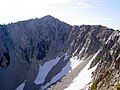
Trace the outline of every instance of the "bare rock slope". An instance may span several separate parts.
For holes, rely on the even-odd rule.
[[[82,89],[101,90],[113,90],[119,88],[120,82],[120,74],[119,76],[120,70],[120,31],[110,29],[104,26],[98,25],[90,25],[72,26],[53,17],[49,15],[38,19],[33,19],[25,21],[21,21],[13,23],[6,25],[0,25],[0,90],[41,90],[49,89],[56,90],[63,90],[68,88],[70,90],[70,87],[75,84],[72,84],[76,77],[80,76],[79,74],[83,72],[87,67],[88,70],[94,68],[97,64],[97,67],[91,72],[90,72],[92,76],[90,81],[86,81],[85,84]],[[88,66],[89,62],[91,64]]]

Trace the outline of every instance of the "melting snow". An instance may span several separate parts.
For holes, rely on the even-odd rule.
[[[42,66],[40,64],[39,68],[39,72],[37,76],[37,77],[34,82],[37,84],[39,84],[43,83],[47,75],[54,65],[56,65],[60,59],[61,58],[56,57],[56,59],[53,59],[47,62]]]
[[[92,80],[91,75],[92,77],[92,72],[96,69],[97,65],[92,68],[88,70],[89,67],[91,63],[96,56],[99,52],[99,50],[92,58],[88,63],[81,71],[77,77],[73,80],[73,84],[72,82],[69,87],[64,90],[78,90],[82,89],[88,84],[90,84],[88,83]]]
[[[72,57],[74,58],[70,58],[70,65],[72,69],[72,70],[82,62],[82,59],[78,60],[80,59],[77,59],[77,57]]]
[[[41,88],[45,89],[46,88],[53,83],[57,81],[65,75],[67,74],[82,62],[82,60],[78,60],[77,57],[74,57],[70,58],[70,60],[64,68],[62,68],[61,72],[52,78],[51,81]],[[55,65],[56,65],[62,56],[60,57],[58,59],[58,57],[55,59],[53,59],[47,62],[42,66],[40,64],[39,68],[39,72],[37,76],[37,77],[34,82],[37,84],[42,84],[44,81],[47,75],[53,67]],[[65,56],[64,61],[70,56],[66,53],[63,55]]]
[[[81,59],[77,59],[77,56],[70,58],[70,64],[69,64],[72,70],[82,62],[82,60]],[[67,52],[63,55],[65,56],[64,61],[70,56],[67,54]]]
[[[77,57],[73,57],[75,58],[71,58],[70,60],[64,68],[62,68],[61,72],[52,78],[51,81],[44,86],[42,86],[42,89],[44,89],[51,85],[51,84],[56,82],[57,81],[65,75],[67,74],[77,66],[82,62],[82,60],[78,60]],[[65,55],[65,56],[64,60],[68,58],[70,56],[66,54],[68,53],[63,54]]]
[[[67,52],[63,55],[65,56],[64,61],[70,56],[67,54]]]
[[[62,76],[66,75],[71,69],[70,64],[70,60],[64,68],[62,68],[62,71],[60,73],[53,77],[51,81],[41,88],[43,89],[47,88],[49,86],[53,83],[54,83],[60,79],[61,77],[62,79]]]
[[[25,81],[19,86],[18,86],[16,90],[23,90],[23,89],[25,85]]]

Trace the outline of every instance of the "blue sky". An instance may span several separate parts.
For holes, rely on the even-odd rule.
[[[72,25],[77,25],[86,24],[95,25],[99,24],[115,29],[120,29],[120,0],[0,0],[0,12],[1,10],[0,17],[0,24],[14,22],[38,17],[39,18],[46,15],[51,15],[55,17]]]

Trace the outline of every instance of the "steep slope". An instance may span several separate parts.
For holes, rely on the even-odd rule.
[[[93,62],[94,65],[95,63],[99,62],[97,69],[94,71],[93,76],[92,85],[91,89],[94,90],[119,90],[120,88],[119,84],[120,86],[120,31],[114,31],[110,36],[108,40],[104,45],[99,54]],[[95,88],[97,89],[94,89]]]
[[[69,34],[67,33],[69,33],[72,26],[69,25],[56,19],[51,16],[46,16],[40,19],[31,20],[10,24],[6,26],[6,30],[5,33],[3,29],[0,30],[2,32],[0,38],[1,37],[3,43],[1,44],[2,48],[0,48],[1,50],[1,66],[0,68],[1,76],[2,81],[1,79],[2,86],[1,84],[1,89],[6,90],[12,90],[17,88],[17,86],[18,86],[26,80],[26,84],[25,87],[27,90],[39,88],[34,82],[35,79],[38,73],[39,65],[44,65],[44,63],[49,61],[57,57],[64,47]],[[9,52],[10,60],[7,59],[4,53],[8,53],[9,50]],[[8,67],[3,65],[4,62],[8,62],[9,61],[10,61],[10,64],[9,62]],[[8,44],[8,41],[12,41],[10,42],[12,43],[6,46],[4,45],[2,44],[6,43]],[[8,35],[12,37],[7,40],[6,39]],[[47,78],[46,81],[52,78],[50,77]],[[3,33],[4,34],[6,35],[3,39]],[[7,35],[6,34],[6,33],[10,33]],[[4,59],[5,57],[5,61]]]
[[[71,40],[72,41],[70,46],[68,50],[68,52],[70,52],[70,56],[71,56],[71,58],[74,58],[74,57],[78,59],[74,59],[74,60],[78,60],[78,61],[81,60],[80,64],[74,69],[64,77],[62,78],[61,81],[57,83],[57,85],[51,87],[52,90],[56,90],[57,89],[57,90],[62,90],[70,86],[69,85],[72,86],[72,84],[71,83],[77,80],[74,80],[76,76],[77,77],[77,76],[81,76],[82,78],[83,76],[81,76],[82,74],[84,74],[84,79],[83,80],[85,79],[86,80],[89,79],[89,75],[88,74],[90,74],[89,71],[88,72],[86,72],[88,68],[89,69],[90,66],[89,65],[87,65],[89,63],[89,64],[92,64],[90,62],[92,62],[92,60],[94,60],[94,58],[96,58],[97,56],[96,53],[99,52],[104,43],[106,42],[109,36],[111,35],[112,32],[114,31],[112,29],[108,29],[109,28],[103,27],[103,26],[97,25],[97,26],[94,26],[94,25],[93,26],[90,26],[90,25],[83,25],[79,27],[79,26],[75,26],[73,28],[74,31],[71,31],[74,36],[71,35],[70,37],[74,37],[75,36],[75,38],[73,40]],[[75,88],[76,87],[76,90],[79,90],[80,88],[77,87],[76,86],[79,86],[80,87],[79,83],[81,82],[82,83],[83,81],[76,81],[79,82],[79,83],[77,83],[77,85],[76,85],[76,83],[75,84],[76,86],[73,86]],[[87,84],[87,83],[89,84],[90,80],[89,81],[85,82]],[[68,88],[68,90],[74,89],[73,88]],[[81,72],[84,72],[84,73],[80,74]],[[84,68],[87,68],[84,70]],[[87,75],[88,75],[88,78]],[[89,62],[89,61],[91,61]],[[94,63],[92,65],[93,65]],[[88,66],[86,67],[86,66]],[[73,33],[74,32],[74,33]],[[69,39],[70,40],[70,39]],[[84,72],[85,71],[85,72]],[[85,73],[85,74],[84,74]],[[80,74],[80,75],[79,75]],[[86,76],[86,77],[85,77]],[[80,79],[79,79],[80,80]],[[70,85],[71,84],[71,85]],[[84,86],[83,86],[84,87]]]
[[[36,90],[43,89],[61,90],[66,89],[70,90],[73,85],[74,87],[74,81],[81,82],[81,76],[82,77],[86,76],[86,81],[82,84],[82,83],[78,86],[83,86],[84,89],[92,89],[95,83],[96,87],[101,90],[106,89],[107,85],[103,86],[100,86],[102,81],[104,80],[100,78],[101,76],[100,72],[104,70],[107,72],[106,69],[110,65],[110,69],[114,64],[115,68],[114,73],[119,72],[119,64],[116,64],[120,61],[119,58],[120,53],[119,46],[120,39],[119,31],[115,31],[106,27],[99,25],[90,25],[72,26],[53,17],[49,15],[38,19],[34,19],[23,21],[18,22],[0,26],[0,63],[0,90],[15,90],[13,89],[20,90]],[[111,53],[111,57],[112,57],[111,64],[109,62],[110,57],[109,53]],[[107,62],[105,67],[100,67],[105,63],[103,62]],[[110,79],[113,84],[114,77]],[[93,80],[91,77],[93,73]],[[86,74],[91,74],[87,76]],[[116,55],[115,53],[117,53],[117,57]],[[116,69],[117,66],[117,71]]]

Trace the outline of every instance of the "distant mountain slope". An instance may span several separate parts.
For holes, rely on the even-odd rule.
[[[119,74],[120,64],[119,65],[120,59],[120,31],[116,31],[100,25],[90,25],[72,26],[53,17],[49,15],[43,17],[39,19],[34,19],[13,23],[6,25],[0,25],[0,73],[0,90],[40,90],[50,89],[55,90],[62,90],[66,89],[69,90],[76,85],[76,90],[82,89],[89,90],[87,89],[96,90],[110,90],[118,87],[115,85],[119,85],[120,78]],[[78,80],[82,80],[81,77],[85,78],[84,82]]]

